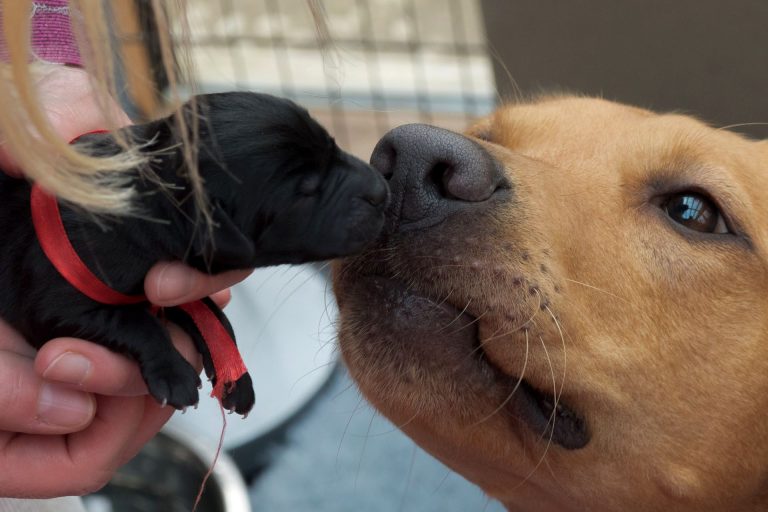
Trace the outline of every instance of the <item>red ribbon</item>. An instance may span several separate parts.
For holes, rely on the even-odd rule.
[[[89,269],[78,255],[67,236],[56,198],[42,189],[36,184],[32,185],[30,201],[32,221],[39,242],[44,253],[51,263],[67,282],[79,291],[93,300],[107,305],[127,305],[140,303],[148,300],[145,295],[127,295],[112,289],[102,281]],[[216,380],[211,396],[216,398],[221,402],[228,387],[232,385],[246,373],[247,369],[230,334],[212,311],[201,301],[195,301],[178,306],[190,316],[200,332],[211,354]],[[105,129],[84,134],[105,133]]]

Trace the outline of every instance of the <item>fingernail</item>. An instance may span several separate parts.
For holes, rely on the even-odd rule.
[[[181,264],[173,263],[169,263],[162,269],[158,278],[157,291],[157,297],[164,301],[174,301],[185,297],[193,291],[195,278],[194,273],[191,273],[188,268]]]
[[[94,414],[94,402],[90,395],[76,390],[70,389],[51,383],[43,383],[38,399],[38,416],[39,420],[50,425],[62,427],[76,427],[86,424]]]
[[[43,375],[45,379],[74,384],[81,385],[91,373],[92,367],[91,361],[85,357],[77,353],[71,352],[64,352],[51,362],[48,367],[44,370]]]

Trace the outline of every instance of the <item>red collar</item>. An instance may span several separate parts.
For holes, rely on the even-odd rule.
[[[59,273],[76,289],[95,301],[110,305],[121,305],[134,304],[146,301],[146,295],[127,295],[114,290],[101,281],[85,264],[77,254],[66,233],[56,198],[43,190],[35,183],[31,190],[31,212],[33,223],[38,240],[46,256]]]
[[[30,205],[33,224],[40,245],[47,258],[66,281],[76,289],[96,302],[111,305],[124,305],[135,304],[147,301],[146,295],[127,295],[112,289],[102,281],[89,269],[76,252],[67,235],[56,198],[42,189],[37,184],[33,184],[31,190]],[[190,316],[198,328],[210,352],[216,378],[216,384],[211,394],[221,402],[228,386],[232,385],[247,372],[233,338],[211,310],[200,300],[178,306]],[[103,130],[88,133],[103,133]]]

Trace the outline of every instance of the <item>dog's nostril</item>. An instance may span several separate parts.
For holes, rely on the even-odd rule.
[[[496,190],[503,187],[503,173],[498,163],[490,155],[482,154],[483,158],[465,158],[457,161],[455,165],[449,166],[443,174],[442,181],[444,190],[443,197],[450,199],[471,202],[482,202],[491,197]]]
[[[371,157],[370,163],[386,180],[390,180],[394,174],[397,158],[397,150],[392,142],[385,139],[384,143],[379,145],[374,152]]]
[[[449,199],[459,199],[450,192],[448,185],[455,170],[454,166],[445,161],[440,161],[433,166],[428,174],[428,178],[434,185],[441,197]]]

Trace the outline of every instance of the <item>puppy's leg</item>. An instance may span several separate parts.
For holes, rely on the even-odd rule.
[[[187,313],[179,308],[169,308],[164,311],[167,318],[178,325],[188,333],[195,343],[203,359],[203,364],[206,374],[211,380],[215,387],[217,379],[213,362],[208,346],[194,321]],[[248,414],[256,401],[250,376],[247,372],[231,386],[226,388],[222,401],[223,406],[240,414]],[[203,302],[217,318],[229,334],[234,343],[235,335],[230,323],[221,309],[209,298],[204,298]]]
[[[142,305],[134,307],[105,308],[91,314],[87,318],[87,327],[78,332],[78,336],[91,340],[118,352],[127,354],[136,360],[140,367],[141,373],[151,395],[160,403],[168,404],[178,409],[195,404],[199,401],[198,388],[201,383],[196,371],[180,354],[175,348],[166,329],[160,320]]]

